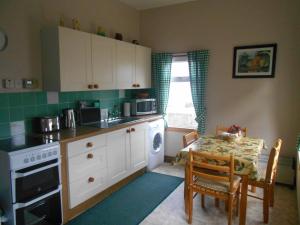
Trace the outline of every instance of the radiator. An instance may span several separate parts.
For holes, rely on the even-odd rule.
[[[297,160],[297,164],[296,168],[298,169],[296,169],[297,175],[297,194],[298,206],[298,210],[299,222],[300,220],[300,144],[298,148]]]
[[[289,185],[293,187],[295,186],[295,162],[294,158],[290,157],[280,156],[278,162],[278,167],[276,181],[278,183]],[[268,160],[268,155],[261,155],[260,160],[259,158],[259,163],[263,163],[267,164]]]
[[[299,222],[300,220],[300,134],[298,135],[297,144],[297,164],[296,168],[297,178],[297,194],[298,206],[298,210]]]

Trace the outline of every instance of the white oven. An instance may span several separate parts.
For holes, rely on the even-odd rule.
[[[1,179],[0,188],[0,202],[8,220],[5,224],[12,225],[36,225],[40,224],[47,225],[58,225],[62,224],[61,184],[60,163],[60,147],[58,142],[43,143],[45,140],[38,140],[31,138],[24,138],[23,141],[12,147],[4,148],[10,144],[15,145],[14,141],[8,140],[7,143],[0,141],[0,175]]]

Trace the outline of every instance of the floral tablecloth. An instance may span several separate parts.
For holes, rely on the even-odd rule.
[[[183,149],[177,154],[176,159],[176,163],[185,164],[188,156],[188,152],[190,148],[197,151],[210,152],[217,155],[227,155],[233,153],[235,160],[235,173],[241,175],[248,175],[252,179],[256,179],[258,175],[258,160],[262,150],[265,148],[264,141],[263,139],[259,139],[246,137],[241,138],[238,142],[230,142],[223,140],[211,135],[212,136],[202,136],[196,141],[189,146]]]

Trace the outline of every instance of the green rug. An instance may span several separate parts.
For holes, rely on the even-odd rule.
[[[69,222],[68,225],[134,225],[138,224],[160,204],[183,180],[183,178],[176,177],[152,172],[147,172],[143,176],[139,177],[111,195],[101,202]]]

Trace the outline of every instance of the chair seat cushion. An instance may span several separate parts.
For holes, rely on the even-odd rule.
[[[216,191],[222,192],[229,193],[230,189],[230,183],[228,182],[214,181],[206,179],[201,177],[197,177],[194,183],[198,186]],[[234,176],[233,181],[233,185],[234,189],[237,189],[241,180],[241,177],[237,176]]]

